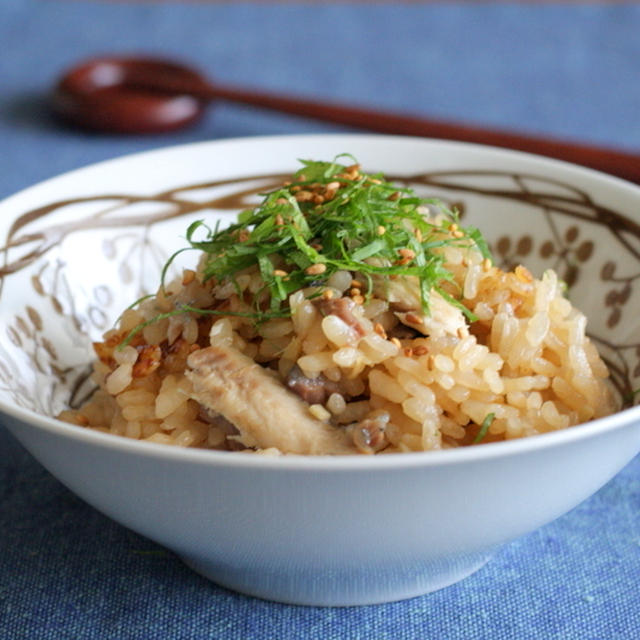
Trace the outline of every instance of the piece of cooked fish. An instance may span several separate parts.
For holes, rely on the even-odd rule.
[[[268,371],[233,347],[216,345],[198,350],[190,355],[187,362],[189,369],[186,374],[193,384],[192,398],[208,409],[220,414],[234,425],[247,442],[254,442],[260,448],[274,447],[285,453],[305,455],[333,455],[358,453],[344,432],[312,417],[308,409],[308,405],[288,389]]]

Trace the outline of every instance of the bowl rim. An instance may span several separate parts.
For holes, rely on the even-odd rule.
[[[85,164],[38,181],[0,198],[0,207],[8,206],[32,190],[47,187],[61,179],[73,178],[75,174],[106,168],[110,165],[131,160],[143,160],[148,156],[179,152],[210,146],[219,146],[247,144],[259,144],[297,141],[301,143],[318,141],[353,140],[366,144],[376,141],[390,143],[412,143],[441,146],[454,150],[470,150],[474,152],[489,152],[540,164],[586,177],[590,179],[614,184],[617,188],[634,192],[639,195],[640,186],[622,178],[588,167],[543,155],[480,143],[449,140],[444,138],[422,137],[403,135],[350,132],[342,133],[280,134],[269,135],[243,136],[187,142],[155,147],[150,149],[112,156],[89,164]]]
[[[143,441],[79,427],[0,399],[0,418],[7,416],[14,419],[18,425],[9,427],[10,431],[19,430],[21,421],[55,435],[84,444],[102,447],[130,455],[194,463],[199,465],[295,471],[357,471],[383,469],[388,470],[450,466],[484,460],[509,457],[567,445],[577,441],[599,436],[640,422],[640,405],[618,411],[614,414],[558,431],[511,440],[445,450],[378,455],[311,456],[293,455],[272,456],[182,447]],[[14,202],[33,190],[49,186],[60,179],[69,179],[84,172],[108,168],[112,164],[133,159],[137,161],[165,153],[186,152],[190,149],[211,146],[282,142],[306,142],[343,140],[388,142],[423,143],[441,146],[454,150],[488,151],[509,158],[518,158],[602,183],[608,183],[640,198],[640,187],[626,180],[590,168],[544,156],[495,146],[433,138],[363,133],[316,133],[233,137],[214,140],[206,140],[165,146],[117,156],[70,170],[28,186],[0,200],[0,207],[11,206]]]
[[[297,471],[348,471],[397,470],[419,467],[426,468],[448,466],[517,456],[565,446],[583,440],[600,436],[612,431],[638,425],[640,421],[640,405],[619,411],[611,415],[557,431],[505,441],[434,451],[370,455],[308,456],[291,454],[275,456],[241,452],[232,452],[183,447],[144,441],[76,426],[51,417],[39,414],[32,410],[7,404],[0,400],[0,418],[6,415],[16,420],[17,425],[9,429],[19,441],[21,438],[14,433],[21,428],[20,422],[25,422],[52,435],[75,441],[79,444],[99,447],[129,455],[209,466]]]

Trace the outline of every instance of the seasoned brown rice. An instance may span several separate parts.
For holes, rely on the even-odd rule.
[[[465,261],[473,265],[477,257],[452,250],[449,258],[465,293],[464,302],[480,319],[470,328],[459,311],[451,307],[446,311],[456,316],[454,333],[445,326],[427,336],[388,339],[380,333],[392,334],[399,323],[388,310],[388,303],[375,297],[353,311],[365,333],[360,337],[337,315],[322,316],[317,301],[307,300],[302,292],[291,295],[292,319],[270,319],[256,329],[250,318],[224,317],[216,320],[190,312],[148,324],[133,342],[120,350],[116,347],[132,329],[182,300],[196,301],[206,309],[221,299],[229,301],[230,310],[239,305],[237,293],[195,279],[185,286],[180,279],[167,288],[172,292],[146,301],[138,309],[125,311],[116,329],[106,332],[92,376],[99,389],[80,411],[64,411],[62,419],[122,436],[184,446],[224,449],[242,447],[227,426],[212,420],[190,396],[191,384],[185,374],[187,356],[194,350],[210,344],[230,345],[259,362],[276,370],[283,380],[295,364],[310,378],[322,375],[337,385],[324,404],[311,405],[309,410],[316,418],[345,426],[385,412],[389,415],[384,452],[420,451],[469,445],[488,414],[495,416],[484,442],[515,438],[562,429],[611,413],[615,405],[606,383],[608,371],[585,333],[586,318],[564,298],[555,273],[549,270],[537,281],[522,266],[509,273],[495,267],[474,269],[463,266]],[[245,290],[257,290],[259,274],[248,274],[243,283]]]
[[[223,450],[261,450],[253,442],[194,398],[193,385],[187,374],[189,354],[212,345],[233,348],[269,369],[286,385],[295,370],[307,380],[321,380],[326,392],[318,402],[307,402],[311,417],[348,433],[358,453],[426,451],[470,445],[481,436],[482,443],[518,438],[564,429],[611,413],[616,406],[606,380],[609,372],[586,334],[586,318],[564,297],[562,284],[550,269],[537,280],[522,266],[507,272],[491,264],[473,245],[443,247],[446,268],[453,274],[452,290],[462,292],[461,303],[478,318],[471,323],[460,309],[432,291],[429,315],[415,312],[419,305],[392,306],[394,287],[398,296],[411,297],[415,283],[390,280],[391,294],[364,296],[357,272],[337,271],[324,286],[297,291],[290,296],[291,317],[273,318],[258,324],[251,318],[186,312],[157,320],[158,316],[186,304],[202,309],[247,310],[246,300],[262,291],[263,283],[258,268],[249,268],[237,276],[235,284],[204,279],[202,269],[187,271],[152,297],[122,314],[117,327],[107,332],[97,347],[93,378],[98,390],[81,409],[62,412],[61,419],[92,429],[151,442]],[[329,304],[348,300],[349,322]],[[131,331],[147,323],[125,347],[120,346]]]

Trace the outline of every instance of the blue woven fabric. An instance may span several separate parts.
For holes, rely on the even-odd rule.
[[[108,52],[143,52],[169,55],[190,61],[220,80],[255,87],[364,104],[640,150],[640,5],[418,4],[124,3],[6,0],[0,6],[0,197],[77,166],[135,151],[196,140],[262,134],[338,131],[337,127],[230,105],[216,105],[196,128],[162,137],[93,136],[60,127],[46,111],[45,94],[58,73],[83,57]],[[394,604],[344,609],[291,607],[240,596],[213,585],[186,568],[174,555],[112,522],[74,496],[27,454],[0,425],[0,639],[200,638],[419,639],[627,639],[640,637],[640,457],[594,496],[557,521],[503,548],[487,566],[465,581],[433,594]]]

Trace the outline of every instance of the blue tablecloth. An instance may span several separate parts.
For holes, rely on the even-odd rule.
[[[124,3],[18,0],[0,1],[0,197],[68,169],[131,152],[188,141],[260,134],[336,131],[340,128],[236,106],[218,104],[195,129],[162,137],[93,136],[60,127],[47,113],[45,94],[58,73],[81,58],[108,52],[140,52],[171,55],[193,63],[224,82],[358,103],[620,147],[640,152],[640,6],[620,4],[553,5],[449,3],[445,4],[287,3]],[[142,638],[479,639],[489,638],[626,639],[640,637],[640,457],[593,497],[559,520],[503,548],[486,567],[465,581],[433,594],[394,604],[343,609],[291,607],[240,596],[213,585],[186,568],[176,557],[109,520],[70,493],[25,452],[0,424],[0,639]]]

